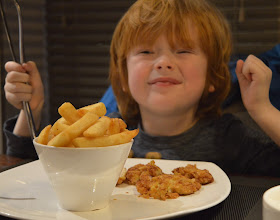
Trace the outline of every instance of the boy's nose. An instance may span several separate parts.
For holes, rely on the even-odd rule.
[[[171,70],[172,68],[172,66],[170,65],[157,65],[157,69],[160,69],[158,70],[163,69],[167,69]]]
[[[162,57],[160,58],[159,58],[157,62],[155,67],[156,67],[157,70],[169,70],[169,71],[174,69],[174,64],[172,64],[171,60],[166,57]]]

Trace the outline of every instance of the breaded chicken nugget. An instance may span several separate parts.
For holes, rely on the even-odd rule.
[[[211,175],[209,171],[205,169],[203,170],[197,168],[195,163],[195,165],[188,164],[186,167],[179,167],[175,169],[172,171],[175,175],[180,174],[187,177],[191,179],[194,178],[200,183],[203,185],[213,182],[214,180],[213,176]]]
[[[163,200],[170,199],[174,199],[180,196],[181,195],[187,195],[192,194],[197,191],[201,188],[201,184],[194,179],[190,179],[184,176],[180,175],[167,174],[163,174],[155,177],[143,176],[141,176],[140,181],[136,182],[136,187],[139,193],[141,194],[140,197],[149,198],[151,198]]]
[[[142,176],[149,176],[154,177],[163,174],[162,170],[156,165],[154,160],[151,161],[151,162],[145,165],[143,164],[138,164],[128,169],[126,173],[126,182],[131,185],[135,185],[139,180],[141,175]]]
[[[116,185],[119,185],[123,183],[126,179],[126,175],[127,169],[125,168],[123,168],[117,183]]]

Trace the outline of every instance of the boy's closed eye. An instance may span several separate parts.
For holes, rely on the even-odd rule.
[[[143,54],[152,54],[154,53],[150,50],[142,50],[138,53]]]
[[[190,49],[179,49],[181,50],[177,50],[176,53],[179,54],[185,54],[192,53],[194,52]]]
[[[191,50],[187,50],[183,49],[185,50],[177,50],[176,53],[179,54],[186,54],[193,53],[193,51]],[[154,52],[150,50],[143,50],[138,53],[140,54],[154,54]]]

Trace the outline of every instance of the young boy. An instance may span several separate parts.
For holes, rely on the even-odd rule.
[[[134,157],[143,157],[150,152],[159,152],[163,159],[189,160],[212,161],[229,173],[236,173],[280,176],[280,112],[271,105],[269,98],[269,89],[271,78],[271,70],[259,59],[251,54],[244,62],[240,60],[237,64],[236,71],[240,86],[243,102],[250,115],[269,137],[255,130],[251,130],[243,125],[240,120],[229,114],[221,115],[221,105],[229,93],[230,87],[230,74],[228,68],[228,64],[231,51],[231,35],[227,22],[219,11],[204,0],[138,0],[127,12],[116,27],[111,44],[110,78],[113,90],[117,100],[120,113],[112,114],[113,117],[118,116],[122,117],[131,128],[139,127],[140,131],[133,144]],[[25,73],[29,65],[35,76],[39,75],[32,62],[22,67],[14,63],[9,63],[5,66],[8,72],[14,70]],[[19,117],[13,133],[22,135],[23,119]],[[30,101],[35,110],[36,115],[40,114],[40,105],[33,95]],[[10,145],[9,152],[19,152],[20,148]],[[7,79],[5,91],[9,93],[8,85],[12,84]],[[7,98],[12,103],[14,98]],[[19,98],[13,104],[19,103]]]

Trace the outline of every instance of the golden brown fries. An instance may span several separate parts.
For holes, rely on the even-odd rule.
[[[69,133],[65,132],[63,132],[59,133],[56,137],[55,135],[53,138],[46,144],[50,146],[61,147],[66,147],[71,141]]]
[[[75,138],[72,142],[75,147],[93,147],[91,146],[98,147],[102,147],[106,146],[117,145],[130,142],[138,133],[138,131],[140,130],[136,129],[131,131],[128,130],[120,133],[94,138],[81,137]]]
[[[127,126],[126,124],[122,119],[118,118],[118,119],[120,130],[121,133],[122,131],[126,130]]]
[[[56,136],[57,135],[70,126],[62,122],[65,121],[64,118],[61,118],[59,119],[55,122],[51,128],[51,130],[52,134]]]
[[[52,139],[49,141],[48,145],[59,147],[67,146],[73,139],[79,136],[87,129],[97,121],[99,117],[94,113],[92,112],[88,112],[79,120],[78,120],[60,133]]]
[[[111,119],[109,117],[103,116],[99,119],[99,120],[85,131],[83,133],[84,136],[87,137],[92,137],[90,138],[99,137],[105,135],[111,123]]]
[[[140,131],[137,129],[130,131],[126,129],[127,127],[126,123],[121,119],[117,118],[110,118],[105,116],[106,112],[106,106],[101,102],[78,109],[76,109],[71,103],[67,102],[59,107],[58,111],[61,116],[52,126],[50,124],[43,129],[38,137],[37,142],[46,145],[58,147],[98,147],[102,147],[121,144],[130,142],[138,133]]]
[[[50,130],[51,130],[51,125],[49,125],[45,127],[40,133],[37,140],[39,143],[46,145],[48,143]]]
[[[73,123],[80,119],[81,117],[80,115],[76,109],[71,103],[67,102],[65,102],[65,103],[61,105],[58,109],[59,114],[68,122],[71,123]]]
[[[120,133],[120,125],[118,119],[119,118],[113,118],[111,121],[110,126],[109,126],[107,134],[110,135],[111,135],[115,134]]]
[[[100,102],[95,104],[94,104],[83,107],[78,110],[78,112],[82,115],[84,115],[86,112],[91,111],[92,111],[100,117],[105,115],[106,113],[106,108],[104,104],[105,103]]]

